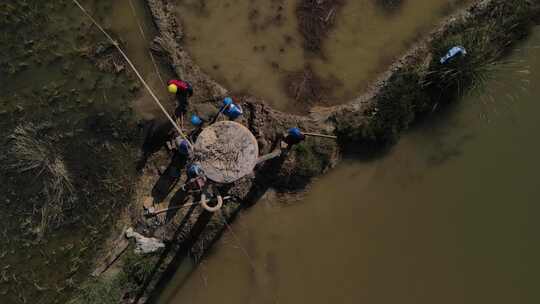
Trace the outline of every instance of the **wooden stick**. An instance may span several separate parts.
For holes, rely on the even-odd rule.
[[[197,203],[192,203],[181,205],[183,206],[178,206],[162,209],[153,211],[148,213],[149,216],[153,216],[170,211],[180,209],[187,207],[189,207],[200,204],[200,202],[195,202]],[[227,196],[223,198],[223,200],[227,200],[231,198],[230,196]]]
[[[266,161],[279,157],[282,153],[282,151],[281,150],[277,150],[275,151],[270,153],[262,156],[257,160],[257,164],[259,164]]]
[[[125,234],[127,227],[122,228],[122,232],[117,239],[113,242],[114,246],[113,250],[110,251],[105,258],[100,264],[94,271],[91,275],[94,277],[98,277],[110,268],[126,250],[128,248],[129,244],[128,240],[126,239]]]
[[[336,139],[339,137],[335,136],[329,135],[314,133],[302,133],[306,136],[319,137],[323,138]]]

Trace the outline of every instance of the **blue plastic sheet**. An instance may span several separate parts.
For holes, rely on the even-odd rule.
[[[460,46],[453,46],[446,54],[446,55],[441,58],[440,61],[441,64],[445,64],[446,63],[452,59],[458,56],[465,56],[467,53],[466,49],[464,47]]]

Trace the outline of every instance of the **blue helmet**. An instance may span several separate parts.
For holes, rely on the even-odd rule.
[[[190,121],[192,125],[197,126],[197,127],[202,125],[203,122],[201,118],[196,115],[192,115],[191,119]]]
[[[233,99],[230,97],[226,97],[225,99],[224,97],[223,104],[224,106],[228,106],[232,104],[233,104]]]
[[[288,133],[288,135],[296,139],[303,139],[304,137],[304,136],[300,129],[295,127],[294,128],[290,128],[287,133]]]
[[[229,119],[233,120],[237,118],[243,114],[243,111],[241,107],[235,104],[231,104],[224,112],[224,113]]]

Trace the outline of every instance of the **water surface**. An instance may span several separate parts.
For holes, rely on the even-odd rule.
[[[432,29],[434,25],[457,6],[455,0],[407,0],[392,9],[383,8],[376,0],[364,0],[348,1],[336,15],[335,27],[324,42],[322,54],[305,53],[302,47],[303,39],[299,34],[295,9],[298,1],[288,0],[267,1],[263,0],[212,0],[206,1],[178,0],[178,13],[185,26],[185,43],[196,62],[209,75],[236,93],[247,93],[264,98],[268,102],[279,109],[293,111],[303,109],[316,102],[328,105],[342,103],[359,94],[375,76],[391,63],[419,37]],[[311,66],[323,83],[331,83],[333,90],[324,90],[322,100],[296,100],[296,95],[287,94],[286,89],[290,84],[290,74],[302,72],[306,66]]]
[[[508,58],[513,62],[494,74],[485,91],[475,93],[412,130],[387,154],[375,160],[348,160],[316,183],[304,200],[288,204],[269,198],[243,213],[233,226],[239,242],[228,232],[209,257],[188,277],[185,271],[174,278],[160,303],[352,303],[386,304],[397,303],[425,304],[438,303],[539,303],[540,293],[536,285],[540,267],[539,221],[535,218],[539,211],[540,185],[538,180],[540,144],[535,135],[540,132],[539,103],[540,87],[528,84],[540,81],[540,28],[536,28],[532,37]],[[248,251],[249,259],[238,247],[239,243]]]

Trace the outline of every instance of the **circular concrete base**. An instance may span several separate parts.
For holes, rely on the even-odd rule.
[[[238,123],[231,121],[220,121],[204,129],[199,136],[194,146],[194,163],[199,164],[204,171],[207,178],[218,183],[231,183],[251,173],[257,163],[259,155],[258,144],[254,135],[244,126]]]

